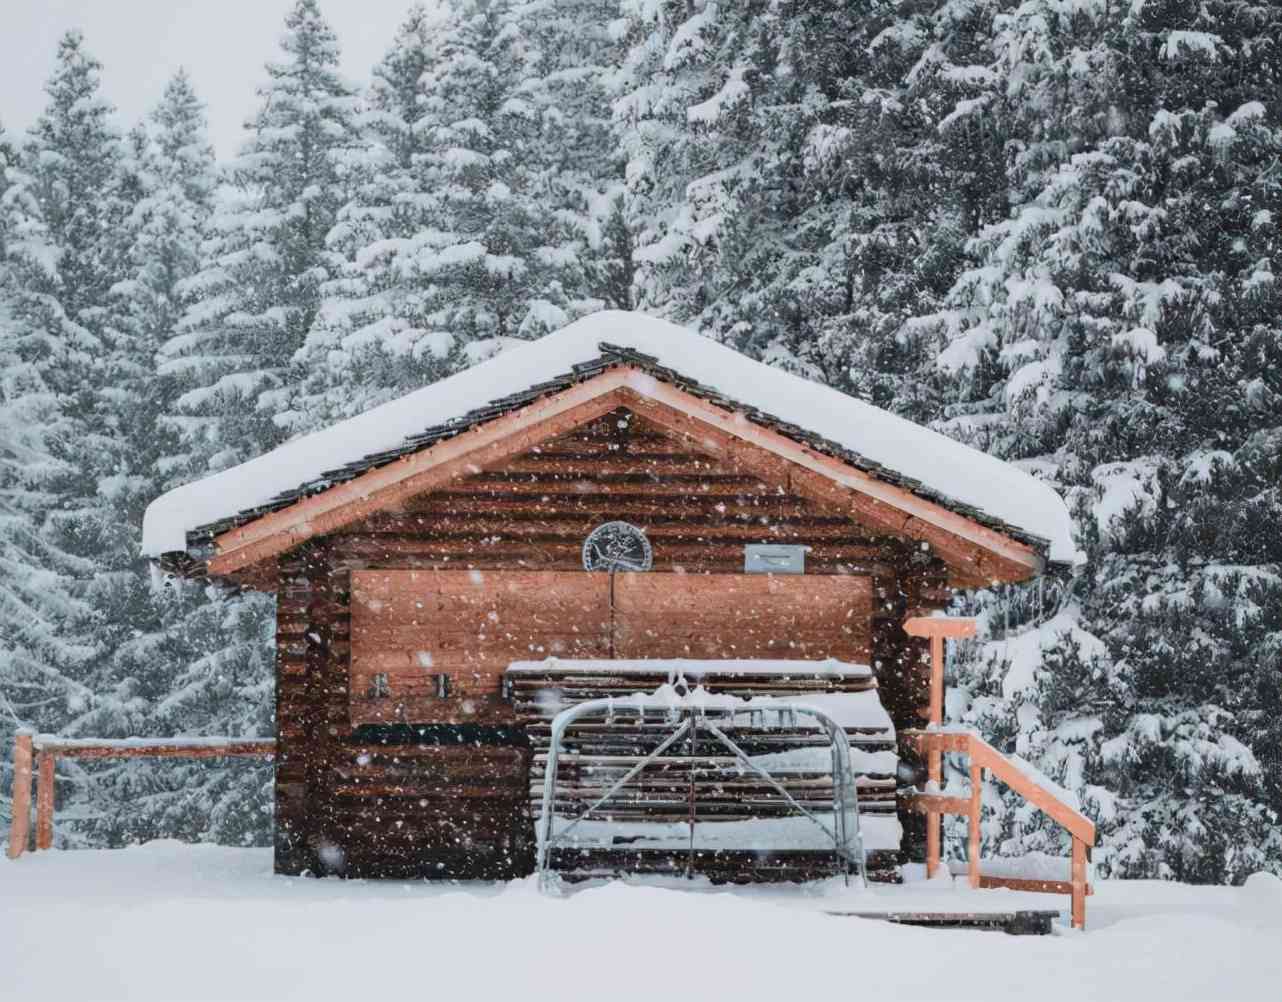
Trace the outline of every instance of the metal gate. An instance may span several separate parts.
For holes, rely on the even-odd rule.
[[[555,876],[551,866],[552,850],[592,813],[597,812],[662,754],[687,739],[692,747],[701,732],[708,734],[740,764],[770,785],[794,810],[814,824],[831,840],[836,858],[842,862],[847,885],[852,869],[862,886],[867,872],[858,809],[858,795],[850,759],[849,739],[842,727],[820,710],[803,704],[770,698],[754,700],[751,704],[733,697],[712,695],[699,688],[692,693],[647,695],[589,700],[564,709],[553,719],[539,824],[538,870],[541,887],[547,887]],[[617,715],[635,713],[642,724],[649,714],[658,714],[672,728],[659,744],[558,831],[555,809],[558,762],[566,732],[579,719],[603,712],[611,724]],[[748,727],[761,726],[766,719],[809,717],[827,734],[832,753],[833,815],[830,828],[821,816],[801,805],[769,771],[753,761],[725,731],[736,727],[736,721],[747,717]],[[696,848],[695,831],[697,808],[692,781],[690,791],[688,875],[691,871]]]

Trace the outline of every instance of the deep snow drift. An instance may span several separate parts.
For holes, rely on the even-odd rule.
[[[615,884],[579,890],[560,900],[539,894],[533,882],[463,886],[272,877],[270,851],[159,842],[121,851],[56,851],[0,862],[0,962],[6,997],[17,999],[267,999],[350,1000],[363,998],[554,999],[791,999],[807,998],[988,1000],[1276,999],[1282,979],[1282,880],[1259,874],[1243,888],[1199,887],[1151,882],[1102,882],[1088,904],[1088,932],[1014,938],[999,933],[918,929],[822,914],[824,909],[881,907],[954,908],[1067,907],[1064,897],[966,890],[943,881],[861,892],[847,890],[838,882],[805,889],[692,890]]]

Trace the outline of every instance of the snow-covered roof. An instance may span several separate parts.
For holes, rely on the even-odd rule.
[[[606,344],[652,356],[656,364],[740,404],[836,444],[902,481],[915,481],[932,493],[1047,542],[1051,561],[1074,562],[1076,555],[1069,512],[1055,489],[1016,467],[831,388],[756,361],[710,339],[666,321],[632,312],[603,310],[536,341],[515,347],[457,374],[310,435],[299,437],[251,461],[167,492],[148,507],[143,524],[143,554],[154,557],[187,549],[187,533],[251,510],[269,507],[332,471],[372,455],[405,448],[405,440],[467,417],[491,402],[528,394],[531,387],[558,381],[601,358]]]

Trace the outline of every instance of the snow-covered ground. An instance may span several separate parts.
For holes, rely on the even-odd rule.
[[[928,930],[823,914],[824,909],[1065,907],[1064,898],[995,891],[974,892],[939,881],[864,892],[846,890],[838,883],[805,889],[695,890],[615,884],[579,890],[560,900],[539,894],[533,882],[462,886],[274,877],[269,851],[159,842],[121,851],[57,851],[0,862],[0,977],[4,998],[46,1001],[77,999],[462,999],[798,999],[982,999],[1273,1000],[1282,996],[1282,881],[1262,874],[1238,889],[1143,882],[1103,882],[1088,903],[1089,931],[1019,938],[991,932]]]

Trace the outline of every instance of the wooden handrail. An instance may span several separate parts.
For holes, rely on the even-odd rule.
[[[1094,845],[1096,838],[1095,825],[1079,811],[1066,803],[1019,768],[978,735],[971,737],[969,754],[972,762],[986,768],[998,779],[1047,814],[1075,837],[1090,846]]]
[[[273,756],[275,751],[275,740],[258,738],[174,739],[69,739],[51,735],[36,735],[33,740],[34,750],[68,758],[92,759],[99,758],[171,757],[197,759],[220,757],[238,757]]]
[[[938,831],[939,816],[944,813],[969,816],[969,879],[974,888],[987,883],[980,871],[979,845],[980,795],[985,770],[1049,816],[1068,832],[1072,841],[1071,871],[1069,881],[1023,881],[1006,877],[986,881],[991,886],[1038,885],[1038,890],[1067,891],[1072,895],[1071,921],[1074,928],[1085,928],[1085,897],[1092,892],[1085,876],[1088,854],[1096,839],[1096,826],[1078,810],[1016,765],[977,734],[967,731],[909,730],[900,732],[900,740],[928,759],[947,753],[956,753],[968,756],[971,789],[969,798],[932,794],[917,794],[908,798],[908,808],[928,814],[928,830]],[[927,841],[927,874],[931,876],[939,864],[939,839]]]
[[[218,757],[275,757],[275,739],[245,738],[71,739],[53,735],[36,735],[21,730],[15,737],[13,807],[7,850],[9,858],[14,859],[27,851],[30,839],[33,763],[36,781],[36,801],[35,851],[53,847],[53,829],[55,763],[57,758],[102,759],[137,758],[141,757],[202,759]]]

